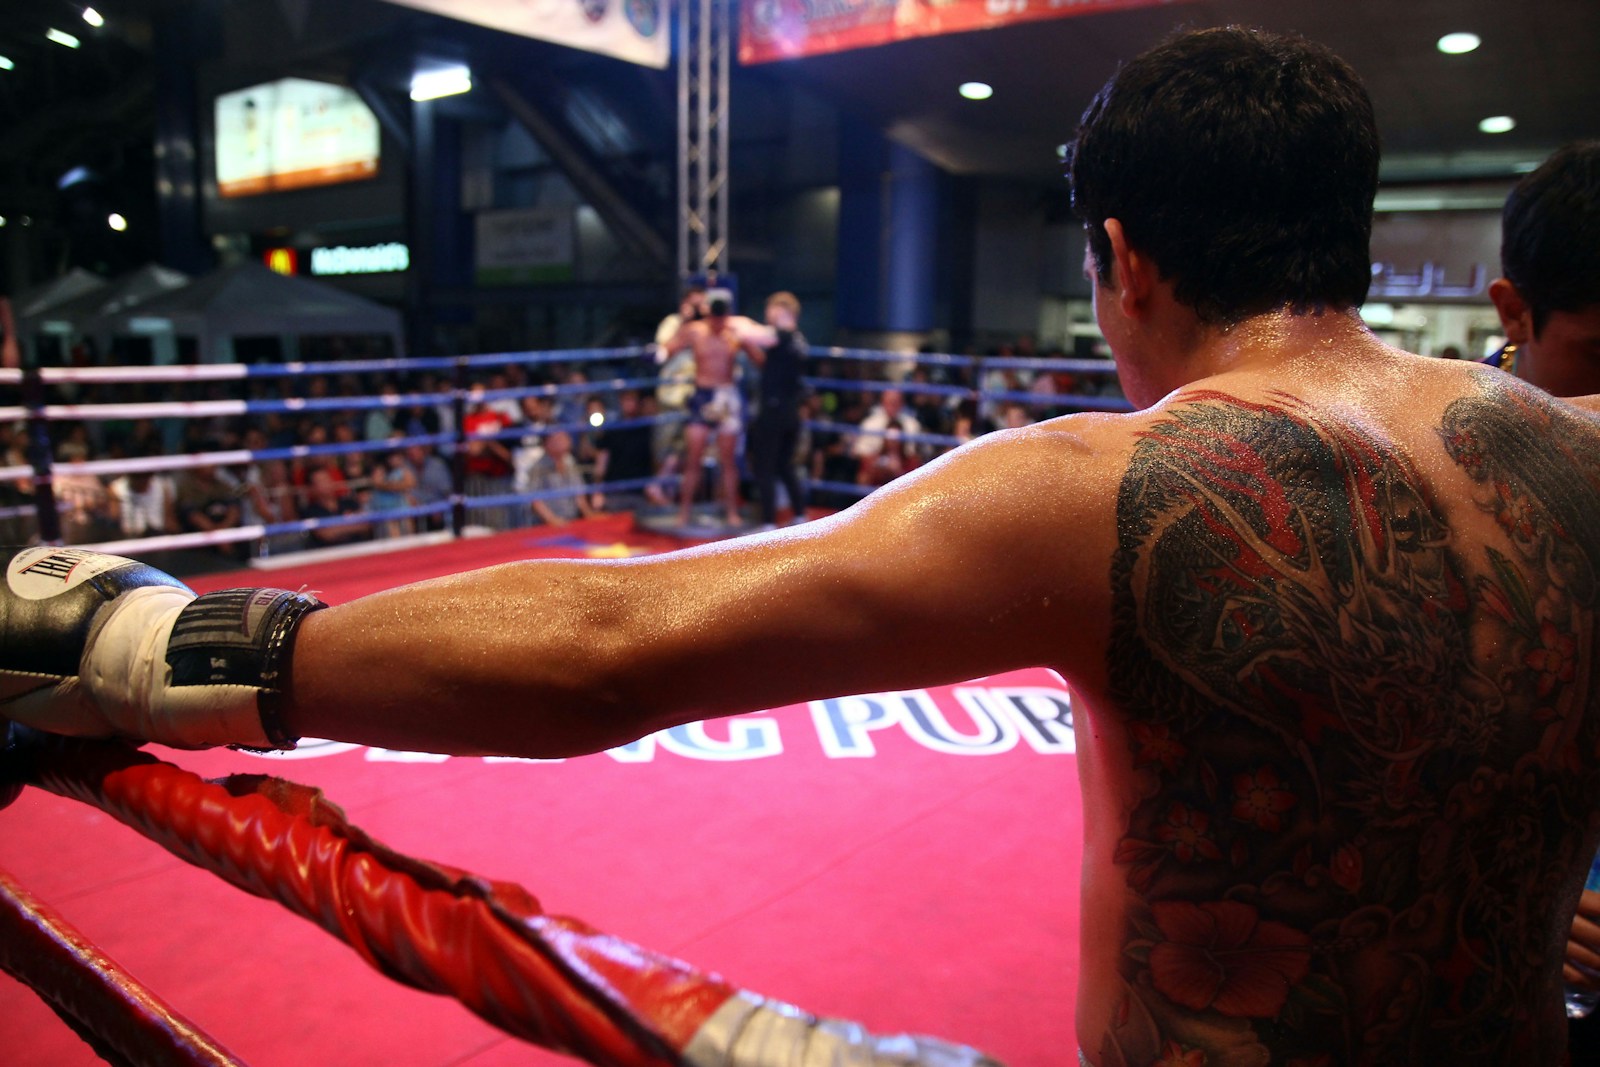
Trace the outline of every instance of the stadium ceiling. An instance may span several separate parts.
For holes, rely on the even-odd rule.
[[[1373,93],[1384,141],[1386,180],[1423,180],[1505,177],[1567,140],[1600,136],[1600,2],[1593,0],[1184,0],[1170,4],[1042,21],[989,31],[920,39],[875,48],[754,66],[750,75],[800,87],[877,126],[952,172],[1048,181],[1060,173],[1056,147],[1069,138],[1082,109],[1120,60],[1136,54],[1176,28],[1234,23],[1297,31],[1332,47],[1358,70]],[[150,45],[150,20],[161,13],[218,0],[104,0],[105,31],[84,31],[83,0],[31,0],[0,5],[0,53],[15,61],[15,70],[0,69],[0,187],[33,183],[95,155],[147,156],[154,127],[155,66]],[[1435,46],[1440,36],[1466,30],[1481,36],[1481,47],[1465,55],[1445,55]],[[47,41],[42,32],[53,24],[85,38],[81,52]],[[975,102],[957,94],[959,84],[973,79],[993,85],[993,97]],[[1499,114],[1514,117],[1516,128],[1501,134],[1480,133],[1479,121]],[[392,4],[351,4],[376,23],[396,17]],[[304,0],[256,0],[291,7]],[[574,52],[574,67],[590,60]]]
[[[1042,21],[987,31],[906,41],[874,49],[774,63],[763,67],[851,110],[955,173],[1045,178],[1058,173],[1057,146],[1070,137],[1081,112],[1121,59],[1134,56],[1178,27],[1237,24],[1301,33],[1334,49],[1360,73],[1373,96],[1385,148],[1386,180],[1428,180],[1504,176],[1567,140],[1600,137],[1600,4],[1593,0],[1198,0]],[[1483,43],[1471,53],[1447,56],[1436,47],[1440,36],[1457,31],[1475,32]],[[992,98],[973,102],[958,95],[959,84],[973,79],[993,86]],[[1479,121],[1504,114],[1516,119],[1513,131],[1495,135],[1479,132]]]

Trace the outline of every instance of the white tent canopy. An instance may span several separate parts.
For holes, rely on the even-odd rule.
[[[81,267],[75,267],[62,276],[24,291],[13,297],[13,312],[18,319],[34,316],[62,302],[69,300],[106,285],[104,278]]]
[[[19,324],[19,334],[28,339],[44,335],[60,338],[64,345],[70,345],[77,337],[93,338],[104,352],[107,337],[90,327],[101,317],[132,308],[158,295],[183,287],[191,281],[190,275],[151,262],[113,280],[51,305],[38,312],[24,316]]]
[[[321,283],[280,275],[257,263],[247,262],[214,271],[183,287],[85,324],[85,331],[114,336],[150,338],[155,344],[156,362],[170,362],[175,356],[174,337],[188,337],[196,340],[199,362],[233,362],[233,340],[244,337],[279,337],[285,360],[296,359],[299,338],[310,336],[389,336],[394,356],[403,355],[403,325],[399,311]]]

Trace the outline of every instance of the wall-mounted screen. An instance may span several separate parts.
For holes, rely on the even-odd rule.
[[[236,197],[371,178],[378,173],[381,135],[376,117],[355,92],[340,86],[301,79],[289,78],[219,95],[215,102],[215,159],[218,191],[221,197]]]

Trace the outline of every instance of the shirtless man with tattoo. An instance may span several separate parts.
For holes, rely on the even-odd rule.
[[[326,609],[258,590],[269,671],[194,677],[192,657],[217,654],[204,623],[222,593],[191,600],[150,572],[89,557],[97,595],[68,620],[38,591],[64,567],[20,553],[9,561],[4,627],[6,715],[61,732],[125,733],[188,744],[283,744],[299,734],[435,752],[562,756],[595,751],[673,724],[830,695],[933,685],[1044,663],[1072,686],[1085,816],[1082,950],[1076,1023],[1083,1058],[1094,1065],[1558,1064],[1564,1049],[1561,960],[1584,873],[1600,839],[1600,718],[1595,677],[1600,555],[1600,420],[1488,367],[1416,357],[1384,346],[1361,324],[1379,149],[1369,100],[1350,69],[1320,46],[1232,28],[1182,35],[1123,66],[1086,112],[1069,157],[1074,206],[1087,228],[1096,312],[1137,413],[1073,415],[977,439],[823,522],[647,559],[520,563],[406,587]],[[910,1063],[873,1051],[860,1063]]]
[[[711,299],[705,319],[683,323],[675,337],[664,346],[669,355],[687,348],[693,353],[696,387],[687,404],[689,420],[685,429],[686,455],[680,491],[679,527],[690,524],[691,507],[700,482],[704,450],[710,433],[715,432],[727,524],[739,525],[737,448],[743,429],[742,398],[734,378],[736,356],[742,347],[763,355],[743,338],[741,324],[730,315],[727,299]]]

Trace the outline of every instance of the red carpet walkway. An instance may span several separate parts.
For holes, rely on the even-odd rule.
[[[320,786],[360,825],[397,849],[524,885],[552,912],[567,914],[815,1012],[856,1018],[876,1030],[924,1032],[982,1047],[1013,1067],[1051,1067],[1076,1062],[1072,1027],[1081,813],[1070,735],[1063,728],[1066,694],[1051,672],[1025,671],[935,690],[813,703],[677,731],[615,752],[557,763],[428,757],[340,745],[313,746],[285,760],[227,751],[158,754],[207,776],[261,770]],[[507,1038],[453,1002],[395,986],[312,926],[191,868],[89,807],[30,790],[0,814],[0,864],[201,1027],[256,1067],[561,1064],[573,1062]],[[612,519],[556,531],[536,530],[266,574],[216,576],[191,583],[203,590],[242,584],[306,585],[336,603],[394,584],[518,558],[612,554],[671,546]],[[0,1067],[63,1067],[100,1061],[26,989],[0,974]]]

